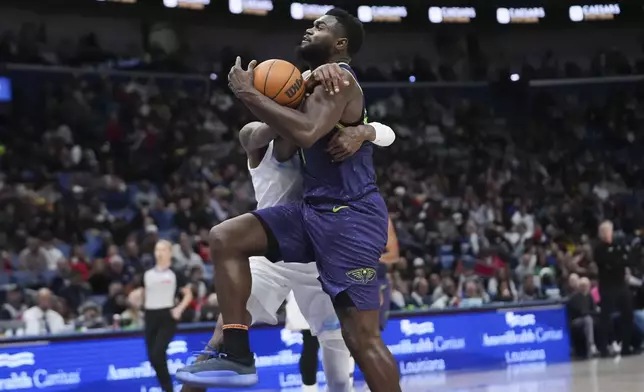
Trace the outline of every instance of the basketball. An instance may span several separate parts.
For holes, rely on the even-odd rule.
[[[305,94],[305,85],[301,74],[295,65],[283,60],[276,59],[272,59],[263,62],[256,66],[254,70],[254,87],[264,95],[281,105],[290,107],[297,108],[301,102]]]

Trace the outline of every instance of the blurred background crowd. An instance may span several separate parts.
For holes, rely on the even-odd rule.
[[[388,85],[364,86],[370,119],[390,125],[398,135],[393,147],[375,151],[380,189],[386,199],[401,246],[401,259],[390,268],[392,310],[438,309],[481,306],[489,303],[582,298],[571,302],[573,318],[598,315],[598,268],[592,253],[599,223],[608,218],[614,223],[616,239],[629,245],[629,266],[624,280],[639,294],[644,266],[639,244],[644,211],[643,163],[644,95],[642,52],[607,47],[587,52],[584,61],[576,62],[547,50],[529,60],[519,48],[515,63],[496,56],[471,34],[455,38],[436,35],[432,50],[439,55],[431,62],[421,56],[360,68],[365,81],[407,81]],[[227,69],[237,51],[228,47],[212,58],[195,61],[183,51],[167,54],[163,47],[151,46],[145,56],[115,53],[103,47],[94,33],[73,41],[51,42],[44,24],[26,23],[18,30],[0,31],[0,60],[9,63],[2,73],[13,81],[13,100],[2,107],[0,126],[0,283],[3,289],[0,319],[24,321],[23,328],[7,328],[5,334],[41,334],[34,308],[55,312],[57,321],[44,332],[58,333],[106,328],[137,328],[142,325],[140,287],[143,272],[154,265],[153,248],[158,238],[173,240],[173,265],[192,283],[195,298],[182,322],[214,321],[219,313],[206,237],[212,225],[255,208],[254,194],[236,132],[252,118],[228,92],[218,75]],[[486,81],[482,83],[423,84],[410,81]],[[556,78],[595,77],[561,84]],[[99,69],[57,67],[61,65],[78,67],[99,64]],[[138,70],[115,72],[116,64]],[[175,76],[151,71],[183,71]],[[636,309],[644,307],[636,295]]]

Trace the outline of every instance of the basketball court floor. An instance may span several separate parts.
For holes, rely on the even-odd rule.
[[[424,374],[404,377],[401,381],[403,392],[567,392],[644,392],[644,356],[637,357],[594,360],[576,362],[547,366],[543,364],[530,364],[511,367],[506,369],[476,372],[455,372]],[[368,392],[368,388],[363,384],[356,385],[356,392]],[[281,392],[299,392],[300,388],[278,391]]]

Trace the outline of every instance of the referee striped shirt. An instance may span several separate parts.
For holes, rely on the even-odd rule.
[[[143,284],[145,292],[144,310],[154,310],[169,309],[175,306],[175,300],[179,295],[179,290],[187,285],[187,280],[183,274],[172,269],[160,269],[155,267],[145,272],[143,279]]]

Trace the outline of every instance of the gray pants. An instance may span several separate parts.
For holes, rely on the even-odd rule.
[[[588,350],[589,355],[591,350],[595,345],[594,334],[594,321],[592,317],[588,315],[583,317],[576,318],[572,320],[572,326],[577,327],[583,327],[586,339],[587,346]]]

